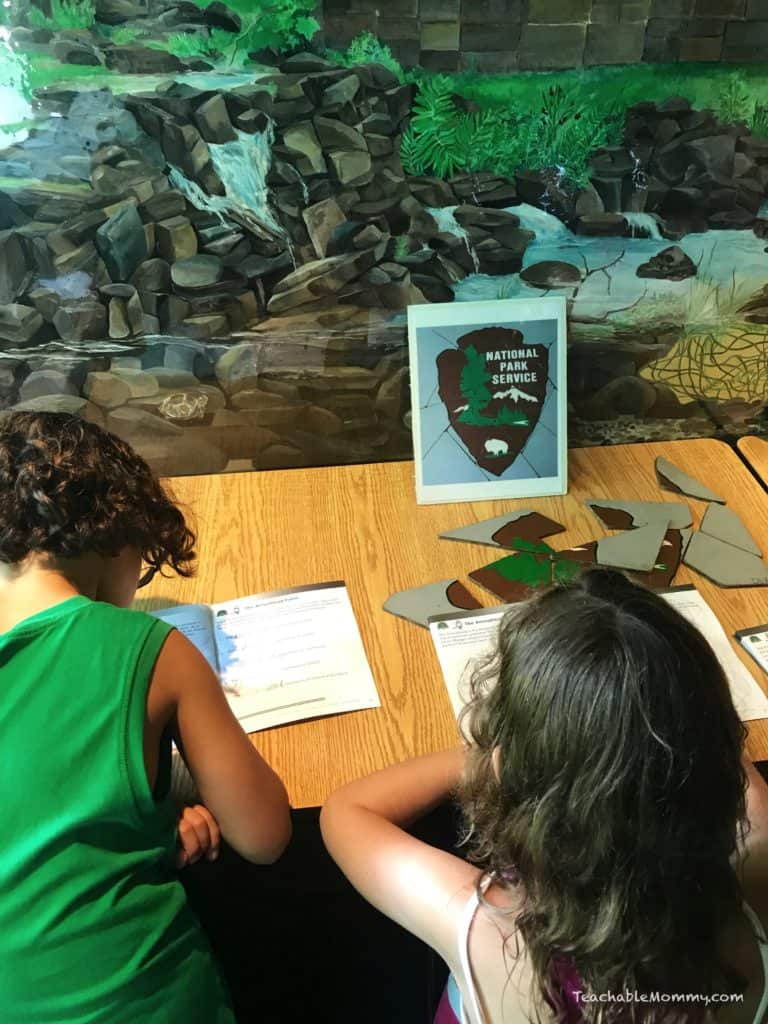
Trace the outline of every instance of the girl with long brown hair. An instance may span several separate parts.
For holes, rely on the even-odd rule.
[[[497,652],[475,674],[464,720],[465,748],[407,761],[354,783],[332,795],[322,813],[323,834],[330,851],[354,886],[381,910],[432,946],[446,961],[452,974],[436,1020],[472,1024],[516,1024],[523,1021],[601,1022],[759,1024],[768,1010],[768,789],[742,754],[744,735],[722,669],[704,637],[661,598],[610,570],[593,570],[568,588],[555,588],[511,610],[502,621]],[[465,815],[469,862],[422,843],[405,831],[409,824],[454,793]]]

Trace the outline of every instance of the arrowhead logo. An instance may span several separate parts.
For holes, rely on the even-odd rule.
[[[446,407],[451,426],[462,440],[479,466],[498,477],[514,463],[538,423],[545,398],[549,369],[549,350],[543,344],[526,344],[523,333],[514,328],[492,327],[469,332],[457,340],[458,348],[441,352],[437,359],[439,397]]]

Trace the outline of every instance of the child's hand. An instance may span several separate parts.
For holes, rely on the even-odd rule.
[[[176,866],[180,868],[195,863],[203,857],[211,862],[218,858],[221,836],[219,827],[214,817],[206,807],[200,804],[182,807],[178,823]]]

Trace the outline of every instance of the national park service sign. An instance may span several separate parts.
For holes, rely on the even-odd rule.
[[[489,327],[470,331],[457,339],[457,348],[442,351],[437,358],[438,393],[446,409],[450,425],[463,442],[478,466],[496,476],[500,476],[515,462],[537,425],[545,399],[550,368],[548,346],[526,342],[521,330],[504,327]]]

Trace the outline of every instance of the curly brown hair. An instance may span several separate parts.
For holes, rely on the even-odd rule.
[[[14,412],[0,418],[0,562],[15,565],[32,553],[70,559],[92,552],[113,558],[128,546],[138,550],[149,567],[159,572],[166,566],[182,576],[193,575],[195,557],[195,537],[178,508],[142,458],[125,441],[95,425],[70,414]]]
[[[744,983],[723,962],[717,946],[722,927],[741,912],[741,890],[730,861],[745,830],[745,776],[741,759],[745,730],[735,710],[723,670],[704,637],[665,600],[611,570],[593,570],[568,587],[553,589],[510,611],[501,622],[497,653],[476,671],[463,727],[471,746],[460,796],[467,824],[467,842],[472,858],[503,882],[522,885],[523,908],[515,922],[533,966],[533,1002],[539,1020],[552,1015],[543,1008],[563,1006],[558,981],[564,959],[578,972],[584,992],[709,993],[743,991]],[[582,1004],[585,1020],[658,1022],[703,1019],[702,1007],[659,1000],[631,1006],[597,1002]]]

